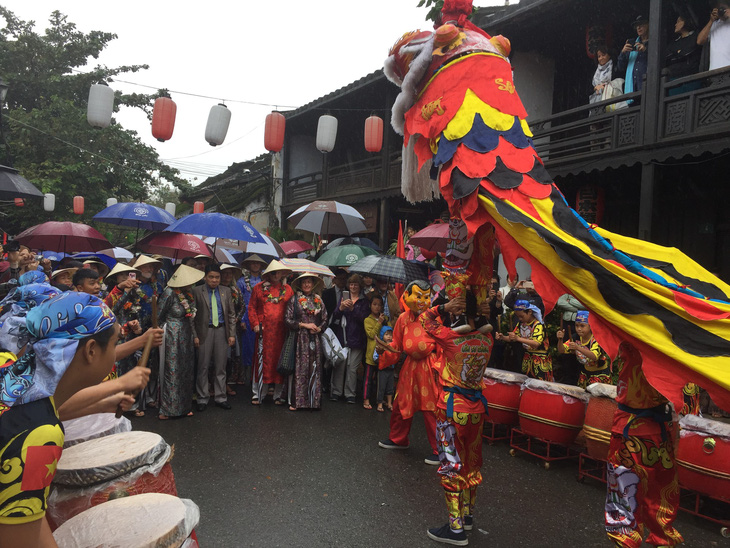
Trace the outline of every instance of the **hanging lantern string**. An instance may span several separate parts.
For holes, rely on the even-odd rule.
[[[238,103],[259,106],[273,107],[277,112],[280,108],[296,110],[306,107],[306,104],[298,106],[277,104],[266,103],[236,99],[228,99],[196,93],[172,90],[171,89],[141,84],[109,76],[108,81],[110,83],[117,82],[124,83],[141,87],[158,91],[163,89],[170,94],[176,94],[213,100],[223,102]],[[328,112],[332,111],[349,112],[369,112],[382,111],[380,112],[390,111],[389,107],[375,108],[347,108],[319,107],[313,107],[306,110]],[[71,69],[72,72],[87,75],[92,74],[75,69]]]

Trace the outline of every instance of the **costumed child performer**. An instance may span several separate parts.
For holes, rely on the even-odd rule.
[[[580,341],[569,341],[564,344],[565,330],[560,328],[557,332],[559,354],[574,353],[581,367],[578,379],[577,385],[585,389],[588,385],[596,383],[612,384],[611,373],[611,360],[607,353],[602,349],[593,334],[589,324],[589,312],[583,310],[576,312],[575,329]]]
[[[525,350],[522,363],[522,373],[529,377],[547,381],[553,381],[552,359],[549,353],[549,342],[542,319],[542,315],[538,307],[526,300],[516,300],[513,310],[520,323],[506,336],[498,332],[496,336],[497,340],[522,343]]]

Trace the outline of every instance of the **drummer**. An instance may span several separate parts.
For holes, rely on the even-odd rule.
[[[581,367],[577,385],[582,388],[594,383],[612,384],[611,371],[611,360],[607,353],[602,349],[593,335],[589,322],[589,311],[581,310],[576,313],[575,324],[575,329],[578,336],[578,341],[569,341],[564,344],[565,330],[561,328],[557,332],[559,354],[574,353]]]
[[[504,340],[521,343],[525,351],[522,363],[522,373],[529,377],[551,382],[554,380],[553,375],[552,359],[549,350],[549,342],[543,321],[541,309],[537,305],[525,300],[517,300],[514,304],[515,315],[518,319],[519,323],[512,332],[507,335],[496,333],[497,340]]]
[[[65,292],[43,302],[27,312],[25,323],[31,340],[18,355],[3,351],[0,369],[0,465],[4,472],[4,482],[0,484],[0,548],[56,546],[45,516],[49,489],[62,451],[64,435],[56,409],[81,389],[99,382],[111,369],[114,362],[114,351],[119,329],[112,311],[96,297],[84,293]],[[0,345],[5,346],[5,340],[0,340]]]

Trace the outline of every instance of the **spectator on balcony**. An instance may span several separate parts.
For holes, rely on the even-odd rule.
[[[649,38],[649,21],[640,14],[632,24],[637,34],[637,38],[627,40],[618,58],[618,62],[619,70],[626,72],[626,76],[624,90],[626,94],[636,91],[641,91],[643,79],[647,71]],[[629,104],[634,101],[628,100]]]
[[[722,0],[716,3],[716,7],[711,12],[709,21],[701,31],[697,37],[697,44],[703,45],[710,41],[710,61],[709,70],[714,70],[730,65],[730,3],[726,0]],[[729,78],[725,75],[725,79]]]
[[[668,71],[668,81],[698,73],[699,68],[702,46],[698,44],[698,38],[695,31],[696,27],[691,17],[680,15],[676,21],[674,31],[677,38],[667,46],[666,67]],[[691,82],[669,89],[668,95],[671,96],[697,89],[702,85],[700,81]]]
[[[622,91],[620,89],[614,92],[613,88],[607,90],[606,88],[610,86],[612,81],[616,78],[617,66],[614,62],[605,44],[599,44],[596,49],[597,67],[591,82],[593,91],[589,98],[589,103],[591,104],[620,95]],[[597,108],[590,111],[590,115],[596,115],[604,112],[604,108]]]

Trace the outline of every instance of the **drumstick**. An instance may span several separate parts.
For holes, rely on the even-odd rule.
[[[148,362],[152,347],[153,339],[150,335],[145,344],[142,355],[137,364],[136,367],[146,367]],[[157,296],[153,295],[151,300],[152,312],[152,328],[158,328]],[[115,418],[121,418],[123,411],[120,402],[115,413]],[[126,394],[133,396],[137,394],[127,392]]]

